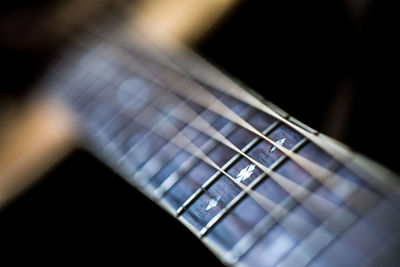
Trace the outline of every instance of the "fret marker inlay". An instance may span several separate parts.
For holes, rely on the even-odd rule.
[[[279,139],[281,140],[276,141],[277,144],[282,146],[285,142],[286,140],[286,138],[282,138],[284,139]],[[269,152],[272,152],[276,150],[276,147],[274,146],[272,146]]]
[[[220,201],[220,196],[218,196],[210,200],[205,210],[207,211],[217,206],[219,199]]]
[[[249,165],[243,169],[237,174],[236,179],[238,182],[242,182],[244,181],[252,175],[256,166],[253,164],[250,165]]]
[[[127,105],[131,111],[136,111],[146,106],[150,100],[152,96],[152,91],[154,86],[145,80],[139,77],[131,77],[123,82],[120,86],[117,91],[117,96],[119,103],[123,105]]]

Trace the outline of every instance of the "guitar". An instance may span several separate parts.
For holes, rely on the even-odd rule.
[[[171,40],[172,45],[179,48],[179,55],[163,51],[142,35],[124,24],[130,13],[111,14],[75,33],[38,85],[42,93],[62,103],[77,119],[80,126],[82,144],[129,183],[153,200],[188,228],[225,264],[242,266],[283,266],[356,265],[389,266],[398,264],[398,224],[400,220],[398,179],[396,175],[317,131],[308,127],[253,92],[236,83],[193,53]]]

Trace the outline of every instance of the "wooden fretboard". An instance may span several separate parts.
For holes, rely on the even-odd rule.
[[[74,111],[82,122],[83,144],[130,183],[159,204],[197,235],[224,263],[254,266],[347,266],[366,265],[393,266],[399,264],[400,200],[397,183],[390,172],[356,155],[294,119],[268,102],[257,102],[255,96],[238,85],[196,56],[187,52],[172,56],[159,50],[137,33],[125,26],[123,14],[104,16],[101,23],[91,24],[75,35],[45,76],[40,86],[60,99]]]

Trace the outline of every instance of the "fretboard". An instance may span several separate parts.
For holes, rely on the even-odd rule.
[[[71,42],[53,65],[40,85],[60,99],[74,111],[82,124],[82,144],[130,183],[178,219],[205,243],[224,263],[257,266],[322,266],[389,265],[399,263],[397,252],[400,230],[400,202],[396,182],[374,174],[379,173],[386,177],[388,173],[360,164],[360,157],[354,157],[354,162],[344,161],[343,153],[350,156],[354,154],[326,138],[267,102],[252,100],[259,97],[253,95],[193,54],[173,55],[165,54],[122,23],[124,16],[105,19],[101,25],[93,25],[74,35]]]

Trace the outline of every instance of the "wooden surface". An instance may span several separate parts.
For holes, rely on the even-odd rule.
[[[0,137],[0,145],[2,149],[0,151],[0,207],[31,184],[49,168],[70,151],[73,147],[77,130],[74,120],[64,106],[60,102],[44,97],[30,100],[26,105],[13,110],[8,117],[7,122],[3,122],[4,127]]]

